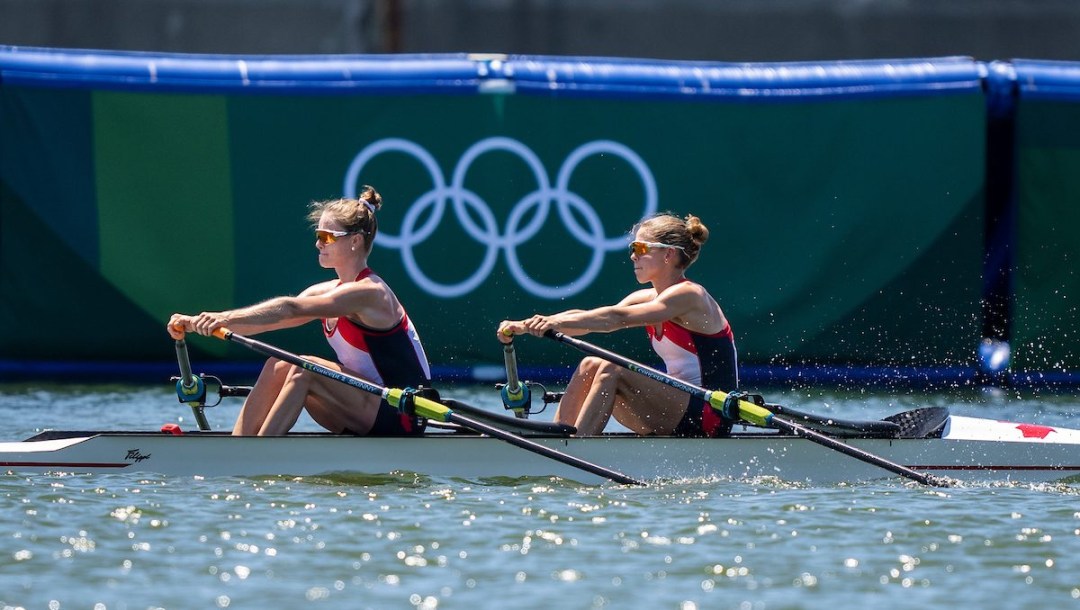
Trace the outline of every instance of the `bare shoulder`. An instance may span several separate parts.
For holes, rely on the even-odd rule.
[[[670,287],[665,292],[663,297],[671,302],[679,301],[687,310],[677,317],[676,321],[685,327],[700,333],[710,334],[721,331],[728,323],[726,317],[714,297],[701,285],[691,281],[687,281]]]
[[[307,296],[318,296],[323,295],[333,290],[337,285],[339,283],[335,280],[329,280],[327,281],[318,283],[310,286],[301,292],[298,296],[304,297]]]
[[[691,297],[712,300],[712,298],[708,291],[701,285],[691,281],[684,281],[668,287],[657,297],[666,299],[675,298],[684,298]]]
[[[380,329],[392,327],[399,322],[404,313],[403,308],[389,285],[379,276],[372,274],[362,279],[344,283],[334,289],[332,297],[339,302],[345,304],[351,313],[349,317],[367,326]]]
[[[719,313],[720,308],[717,299],[702,285],[692,281],[684,282],[687,287],[686,290],[690,291],[701,298],[709,306],[716,309]]]
[[[647,302],[653,300],[658,296],[655,290],[651,288],[646,288],[634,291],[625,297],[620,301],[619,305],[633,305]]]
[[[299,297],[317,298],[338,303],[350,303],[349,307],[354,308],[362,304],[367,306],[374,302],[385,300],[392,293],[387,285],[380,280],[372,280],[372,278],[365,278],[361,280],[343,283],[333,280],[313,285],[303,292]]]

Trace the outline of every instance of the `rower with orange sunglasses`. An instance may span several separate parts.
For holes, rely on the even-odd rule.
[[[315,241],[320,267],[334,270],[337,278],[314,284],[296,296],[277,297],[249,307],[219,312],[204,312],[197,315],[174,314],[166,326],[172,338],[181,339],[186,331],[209,335],[223,326],[244,335],[298,326],[319,319],[324,333],[340,363],[308,355],[304,357],[332,369],[352,374],[377,384],[392,387],[430,386],[430,366],[418,335],[405,310],[388,284],[367,266],[377,230],[376,212],[382,206],[382,198],[371,186],[364,186],[358,198],[316,202],[310,205],[309,220],[316,226]],[[364,392],[272,357],[265,366],[246,400],[233,429],[234,435],[283,435],[290,430],[305,407],[314,421],[333,433],[363,435],[411,435],[423,432],[424,421],[401,413],[378,396]]]
[[[539,336],[552,329],[571,336],[597,332],[608,332],[635,327],[645,327],[653,347],[671,375],[695,385],[732,391],[738,387],[737,353],[731,326],[718,304],[704,287],[685,278],[686,269],[696,260],[710,233],[697,216],[688,215],[684,220],[671,214],[658,214],[635,225],[629,250],[636,280],[650,287],[635,291],[616,304],[588,310],[569,310],[549,315],[538,314],[522,320],[501,322],[496,336],[507,343],[513,335],[527,333]],[[579,364],[568,385],[554,417],[557,422],[576,426],[578,436],[601,434],[611,417],[637,434],[707,437],[726,436],[733,425],[700,399],[597,357],[587,357]]]

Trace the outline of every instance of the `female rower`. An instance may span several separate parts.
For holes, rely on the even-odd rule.
[[[223,326],[243,335],[293,327],[321,318],[324,333],[341,364],[310,356],[305,357],[325,366],[389,387],[417,387],[430,384],[430,366],[417,333],[398,298],[384,280],[367,267],[377,229],[376,211],[382,206],[382,198],[371,186],[365,186],[357,199],[339,199],[312,203],[308,217],[314,226],[320,267],[334,270],[338,278],[312,285],[296,296],[277,297],[252,306],[221,312],[204,312],[197,315],[173,314],[166,328],[174,339],[181,339],[188,330],[207,336]],[[266,362],[234,425],[233,435],[283,435],[292,428],[304,407],[315,421],[332,433],[362,435],[409,435],[422,433],[424,420],[402,414],[378,397],[272,357]]]
[[[685,278],[686,269],[695,261],[709,233],[698,217],[690,215],[684,220],[670,214],[658,214],[634,226],[630,255],[637,281],[652,287],[635,291],[616,304],[588,310],[570,310],[550,315],[536,315],[523,320],[501,322],[497,335],[502,342],[509,342],[514,334],[528,333],[539,336],[551,328],[570,336],[645,326],[655,352],[663,359],[668,373],[690,383],[731,392],[738,387],[737,356],[731,326],[716,301],[702,286]],[[570,381],[554,417],[557,422],[576,426],[578,435],[593,435],[602,432],[611,416],[631,430],[641,435],[726,436],[733,425],[700,399],[594,356],[582,360]]]

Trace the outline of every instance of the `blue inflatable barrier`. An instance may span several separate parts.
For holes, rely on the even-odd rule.
[[[279,56],[198,55],[27,48],[0,46],[0,81],[10,85],[76,87],[168,91],[256,92],[264,90],[327,94],[366,92],[506,92],[590,96],[702,96],[763,101],[772,99],[804,101],[808,98],[859,98],[902,95],[968,93],[982,89],[986,66],[967,57],[824,62],[752,63],[679,62],[629,59],[448,54],[375,56],[371,55]]]
[[[981,63],[965,57],[860,61],[768,63],[719,63],[652,61],[587,58],[522,57],[511,57],[502,69],[519,93],[551,93],[590,96],[615,95],[622,97],[645,96],[702,96],[741,99],[757,102],[773,99],[804,102],[807,98],[861,98],[907,94],[940,94],[979,91],[986,68]]]
[[[1031,99],[1070,101],[1080,100],[1080,63],[1074,62],[1017,59],[1011,61],[1014,70],[1017,88],[1021,97]]]
[[[0,82],[9,85],[22,85],[165,91],[255,92],[271,89],[274,93],[355,93],[358,89],[373,93],[392,92],[452,92],[458,88],[474,94],[483,75],[484,65],[462,55],[334,56],[231,56],[59,50],[0,46]]]

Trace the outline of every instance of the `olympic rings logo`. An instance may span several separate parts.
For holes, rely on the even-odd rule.
[[[590,156],[604,154],[620,157],[634,169],[641,179],[644,190],[643,218],[657,211],[657,187],[649,167],[634,151],[622,144],[609,140],[597,140],[581,145],[570,153],[559,169],[553,187],[541,159],[527,146],[511,137],[489,137],[475,143],[463,153],[448,184],[435,158],[422,146],[402,138],[385,138],[368,145],[355,156],[346,173],[343,190],[346,197],[355,197],[358,177],[366,164],[379,155],[389,152],[403,153],[416,159],[430,174],[433,187],[414,201],[406,212],[398,236],[380,232],[374,245],[399,250],[409,276],[427,293],[440,297],[458,297],[470,293],[489,277],[501,251],[510,272],[519,285],[534,296],[555,299],[573,295],[587,288],[599,276],[606,253],[626,248],[627,238],[623,231],[608,237],[597,213],[583,197],[569,190],[570,179],[580,163]],[[553,203],[561,221],[571,235],[584,246],[593,250],[585,270],[579,276],[559,285],[547,285],[532,278],[522,266],[517,249],[536,235],[547,220]],[[470,237],[487,248],[478,269],[458,283],[443,283],[429,277],[416,260],[413,248],[432,236],[446,213],[448,201],[457,220]],[[499,227],[492,209],[478,194],[464,186],[467,173],[475,160],[482,155],[496,152],[517,155],[531,170],[538,186],[512,205],[504,227]],[[430,207],[425,222],[418,224]],[[536,208],[530,219],[523,221]],[[584,219],[584,226],[577,220]]]

